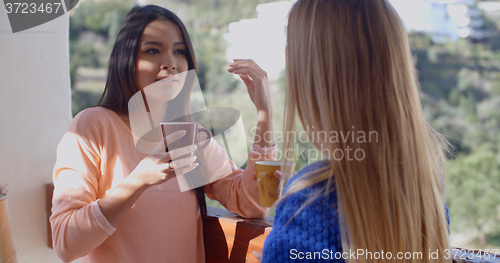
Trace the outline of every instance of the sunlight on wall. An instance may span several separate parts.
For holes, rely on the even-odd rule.
[[[52,170],[54,166],[57,144],[71,121],[68,40],[69,18],[65,15],[39,26],[13,34],[3,3],[0,8],[0,70],[0,184],[7,184],[10,217],[18,263],[51,263],[60,261],[47,244],[47,223],[45,207],[45,184],[52,182]]]

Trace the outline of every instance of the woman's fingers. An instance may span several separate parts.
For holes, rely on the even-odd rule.
[[[166,139],[167,143],[171,143],[175,141],[176,141],[184,136],[187,132],[184,130],[180,130],[182,131],[177,131],[170,134],[165,137],[164,139]]]
[[[270,112],[272,106],[271,103],[270,93],[267,76],[267,73],[261,68],[252,60],[243,60],[237,59],[233,62],[229,63],[230,68],[227,70],[232,73],[238,74],[245,84],[247,88],[250,98],[255,105],[258,111],[263,110]]]
[[[176,168],[174,164],[174,172],[176,176],[179,176],[187,173],[193,170],[200,165],[197,163],[193,163],[192,165],[184,166],[185,167]]]
[[[275,177],[276,177],[281,180],[282,175],[281,171],[277,170],[276,169],[274,173]]]
[[[182,167],[191,165],[195,162],[197,158],[196,155],[194,155],[181,159],[173,161],[171,161],[167,168],[173,169],[176,170],[179,168],[183,168]]]
[[[154,148],[150,150],[150,154],[157,155],[159,155],[156,157],[161,159],[161,158],[166,156],[165,149],[169,146],[167,145],[171,143],[178,140],[183,137],[187,132],[184,130],[180,130],[182,131],[177,131],[170,134],[163,138],[163,141],[160,141]]]
[[[187,155],[192,155],[197,148],[197,146],[195,145],[189,145],[191,146],[187,146],[169,151],[166,156],[162,158],[163,163],[164,162],[167,162],[171,160],[174,160],[182,156]]]
[[[246,86],[247,84],[247,86],[251,84],[252,82],[252,81],[248,76],[243,74],[239,74],[239,76],[244,82]]]
[[[263,79],[267,78],[267,74],[266,72],[261,70],[257,65],[247,64],[240,64],[234,66],[227,70],[229,71],[229,72],[237,74],[245,74],[249,76],[254,80],[258,78]]]
[[[241,66],[237,66],[230,69],[232,73],[239,74],[241,75],[242,74],[250,76],[251,79],[254,80],[259,79],[263,79],[264,77],[262,74],[254,69],[246,67]]]
[[[234,59],[232,63],[229,64],[229,66],[242,65],[246,66],[247,67],[251,67],[255,69],[264,75],[267,75],[267,73],[256,63],[252,60],[250,59]]]
[[[256,78],[267,79],[267,75],[266,71],[265,71],[252,60],[235,59],[234,62],[229,63],[230,68],[227,70],[232,73],[249,75],[252,80]]]

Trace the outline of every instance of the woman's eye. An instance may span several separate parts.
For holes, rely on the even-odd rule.
[[[186,51],[182,49],[179,49],[175,51],[174,54],[176,54],[185,55],[186,53]]]
[[[149,49],[144,52],[148,54],[153,54],[160,53],[158,49],[154,48],[153,49]]]

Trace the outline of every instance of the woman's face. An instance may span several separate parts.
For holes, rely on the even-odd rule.
[[[179,93],[183,86],[188,69],[187,48],[179,28],[174,22],[163,20],[155,20],[147,25],[144,29],[141,36],[137,52],[137,58],[134,71],[137,86],[141,90],[155,82],[155,90],[159,88],[174,97]]]

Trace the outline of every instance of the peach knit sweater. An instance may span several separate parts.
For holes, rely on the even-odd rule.
[[[196,197],[193,191],[180,192],[176,178],[146,190],[123,219],[114,227],[110,224],[101,211],[97,201],[105,196],[107,192],[117,186],[139,163],[146,155],[135,150],[132,132],[113,111],[100,107],[94,107],[83,111],[76,116],[59,144],[53,176],[55,187],[51,221],[54,251],[63,261],[68,262],[83,257],[82,262],[102,263],[137,262],[205,262],[202,223]],[[262,148],[251,147],[247,170],[238,169],[228,157],[224,149],[212,139],[209,145],[200,153],[204,155],[210,173],[221,179],[204,187],[205,192],[209,198],[217,200],[231,212],[250,218],[264,217],[268,209],[259,206],[256,188],[254,162],[258,160],[275,160],[277,153],[277,147]]]

